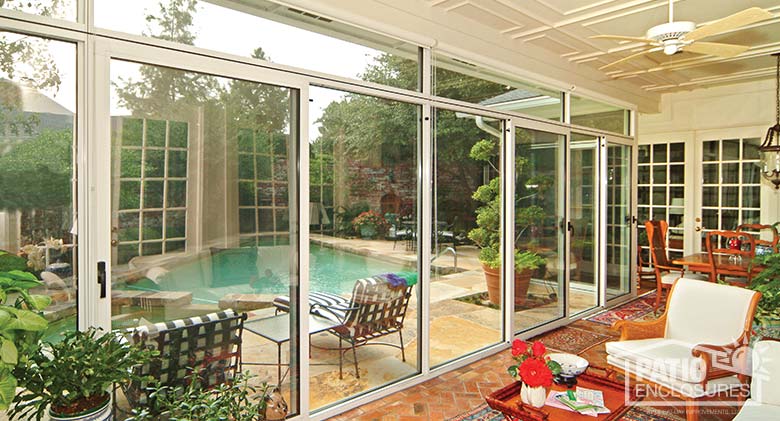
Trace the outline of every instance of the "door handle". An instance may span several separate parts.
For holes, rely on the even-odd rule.
[[[107,282],[106,275],[106,263],[100,260],[97,264],[97,281],[100,286],[100,298],[106,298],[106,286]]]
[[[702,229],[702,227],[698,226],[696,226],[695,229],[696,232],[700,232]]]

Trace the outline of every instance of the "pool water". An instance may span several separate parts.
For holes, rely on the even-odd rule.
[[[189,262],[176,267],[155,281],[145,278],[133,284],[117,285],[115,289],[125,289],[155,291],[187,291],[193,293],[193,303],[208,304],[218,303],[220,298],[229,293],[248,294],[289,294],[289,247],[270,247],[259,249],[256,258],[245,251],[241,254],[231,252],[228,257],[220,258],[218,253],[206,266],[202,260]],[[356,280],[362,278],[380,274],[416,270],[412,267],[311,244],[310,251],[310,270],[311,278],[310,289],[314,291],[324,291],[340,294],[350,294]],[[255,253],[254,249],[243,249]],[[203,275],[210,271],[210,276]]]

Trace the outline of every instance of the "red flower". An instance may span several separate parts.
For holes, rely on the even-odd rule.
[[[540,357],[546,353],[546,349],[542,342],[538,341],[535,341],[532,345],[532,351],[534,356],[536,357]]]
[[[540,386],[549,387],[552,385],[553,377],[552,373],[544,361],[534,358],[527,358],[519,367],[519,373],[522,381],[531,387],[536,387]]]
[[[522,341],[518,339],[515,339],[512,344],[512,348],[511,352],[513,357],[516,357],[526,352],[527,350],[527,345]]]

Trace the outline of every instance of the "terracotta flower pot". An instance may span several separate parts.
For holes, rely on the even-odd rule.
[[[487,289],[490,302],[496,305],[500,305],[501,294],[500,291],[500,277],[501,268],[493,269],[483,264],[482,266],[484,271],[487,285]],[[526,300],[532,274],[531,270],[526,269],[520,272],[515,272],[515,305],[520,305],[524,304]]]

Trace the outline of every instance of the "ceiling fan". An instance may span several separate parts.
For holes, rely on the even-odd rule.
[[[669,22],[649,28],[644,37],[619,36],[615,35],[601,35],[591,36],[592,39],[609,39],[623,41],[642,42],[652,47],[608,64],[598,69],[602,70],[643,55],[662,50],[666,55],[672,55],[682,51],[726,57],[733,57],[749,49],[749,46],[699,41],[701,39],[720,33],[738,28],[773,17],[773,14],[763,9],[756,7],[749,8],[723,18],[713,23],[696,28],[696,23],[688,21],[674,21],[674,0],[669,0]]]

